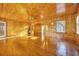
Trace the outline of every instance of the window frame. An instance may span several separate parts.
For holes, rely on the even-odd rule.
[[[0,23],[3,23],[4,24],[3,28],[4,28],[3,32],[4,30],[4,35],[0,36],[0,38],[5,38],[6,37],[7,29],[6,22],[1,20],[0,19]]]
[[[79,24],[79,23],[77,23],[77,19],[78,19],[79,22],[79,15],[77,15],[77,17],[76,17],[76,34],[79,35],[79,33],[77,33],[77,28],[78,28],[78,25],[77,24]],[[77,18],[78,17],[78,18]]]
[[[56,33],[66,33],[66,20],[57,20],[56,22],[56,26],[55,27]],[[65,23],[65,31],[59,32],[57,30],[57,21],[64,21]]]

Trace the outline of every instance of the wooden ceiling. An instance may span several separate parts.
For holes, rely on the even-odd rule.
[[[64,15],[72,14],[76,12],[77,10],[76,11],[77,7],[76,6],[78,5],[76,4],[66,4],[66,12],[62,14],[57,14],[56,11],[56,4],[54,3],[50,3],[46,4],[42,3],[43,4],[39,3],[38,4],[34,3],[22,3],[24,4],[20,3],[3,3],[5,4],[0,4],[0,17],[5,19],[10,20],[18,21],[31,23],[32,21],[32,23],[37,22],[49,22],[47,21],[51,22],[52,19],[57,16]],[[44,16],[41,16],[42,15]]]

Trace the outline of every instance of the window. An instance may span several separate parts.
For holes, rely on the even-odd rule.
[[[65,12],[66,8],[65,10],[65,4],[63,3],[58,3],[56,7],[57,9],[56,13],[61,13]]]
[[[79,16],[77,16],[76,23],[76,33],[79,34]]]
[[[65,32],[65,21],[57,21],[56,24],[56,31],[59,32]]]
[[[42,42],[44,40],[45,36],[45,28],[46,30],[45,25],[42,25],[41,28],[41,36]]]
[[[6,22],[0,21],[0,38],[6,37]]]

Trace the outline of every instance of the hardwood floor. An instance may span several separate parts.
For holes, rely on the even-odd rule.
[[[45,40],[43,41],[42,42],[40,38],[36,39],[33,40],[33,39],[28,38],[24,37],[24,38],[16,37],[18,38],[7,39],[7,41],[5,42],[1,40],[0,41],[0,55],[5,56],[64,56],[71,55],[72,56],[79,55],[79,46],[75,45],[76,44],[71,41],[66,41],[62,39],[53,38],[53,39],[49,37],[45,37]]]

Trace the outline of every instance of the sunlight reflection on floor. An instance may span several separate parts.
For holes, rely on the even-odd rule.
[[[62,42],[58,42],[57,45],[57,54],[61,56],[66,56],[66,44]]]

